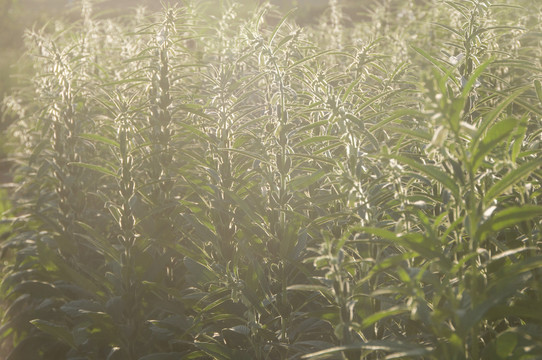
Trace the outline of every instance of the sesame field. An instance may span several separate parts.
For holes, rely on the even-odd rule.
[[[327,359],[348,360],[412,359],[459,360],[542,359],[542,3],[536,0],[336,0],[274,4],[203,1],[168,2],[148,9],[132,6],[109,13],[93,1],[73,1],[71,13],[24,31],[25,52],[12,68],[13,86],[3,100],[2,112],[7,120],[0,150],[10,165],[0,192],[0,358],[10,360],[277,360]]]

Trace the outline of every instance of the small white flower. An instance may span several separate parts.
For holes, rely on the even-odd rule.
[[[168,32],[166,28],[162,28],[162,29],[158,35],[157,34],[156,40],[159,46],[162,46],[166,42],[168,34]]]
[[[460,80],[461,82],[461,88],[464,88],[468,81],[465,77],[462,76]],[[473,88],[476,88],[480,86],[482,84],[477,80],[479,79],[476,79],[474,85],[473,83]]]
[[[450,55],[449,60],[452,65],[456,65],[463,59],[464,55],[465,54],[461,53],[456,56],[451,56]]]

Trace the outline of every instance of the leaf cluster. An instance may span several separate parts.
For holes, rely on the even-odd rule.
[[[222,1],[217,9],[204,2],[165,7],[161,13],[138,12],[109,19],[94,16],[90,2],[84,2],[80,21],[27,33],[28,56],[32,59],[33,73],[25,75],[26,84],[6,102],[19,115],[9,130],[13,140],[15,193],[1,244],[4,261],[1,289],[7,306],[0,330],[0,337],[13,348],[7,359],[82,359],[135,360],[186,359],[528,359],[542,356],[541,277],[541,189],[542,49],[535,1],[519,0],[503,6],[483,0],[427,1],[386,0],[372,3],[362,22],[352,23],[338,1],[331,1],[319,24],[300,29],[292,11],[284,15],[265,3],[242,17],[239,7]]]

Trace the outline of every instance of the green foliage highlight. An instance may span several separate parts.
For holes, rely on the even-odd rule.
[[[282,14],[270,4],[241,8],[233,2],[186,2],[151,14],[142,9],[111,17],[93,13],[93,4],[83,0],[80,18],[67,24],[59,22],[26,34],[28,66],[19,89],[5,99],[4,108],[17,119],[9,128],[13,183],[9,187],[10,204],[1,202],[2,296],[4,307],[0,336],[7,359],[77,360],[258,359],[525,359],[542,357],[540,306],[542,302],[541,79],[540,5],[534,0],[515,0],[503,5],[482,0],[426,1],[383,0],[370,3],[361,15],[349,1],[330,0],[319,20],[302,28],[297,23],[300,10]]]

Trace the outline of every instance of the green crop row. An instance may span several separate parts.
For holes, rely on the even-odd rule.
[[[328,9],[312,26],[296,26],[296,11],[282,14],[268,4],[250,10],[225,2],[188,2],[150,14],[141,9],[111,19],[93,15],[91,2],[84,1],[80,21],[55,24],[25,35],[32,73],[24,73],[21,87],[4,102],[14,121],[9,130],[13,177],[12,207],[3,221],[1,291],[6,305],[0,331],[9,360],[323,359],[537,359],[542,357],[542,189],[542,6],[535,0],[516,0],[499,3],[482,0],[380,0],[361,5],[330,0]]]

